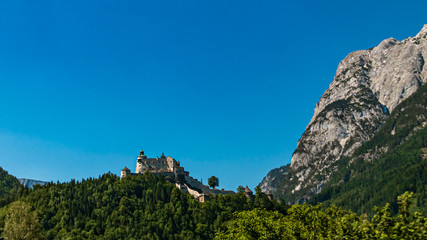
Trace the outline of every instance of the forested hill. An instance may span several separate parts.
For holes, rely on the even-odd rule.
[[[211,201],[203,203],[195,201],[191,195],[183,193],[165,178],[148,173],[141,175],[129,176],[122,180],[114,174],[108,173],[97,179],[89,179],[78,182],[72,180],[68,183],[51,184],[23,190],[19,199],[0,209],[0,236],[10,239],[159,239],[231,239],[376,239],[403,239],[401,238],[427,239],[427,218],[417,213],[413,214],[410,210],[412,193],[407,192],[398,198],[400,215],[392,217],[388,206],[378,209],[372,220],[332,206],[327,208],[320,206],[301,205],[287,206],[282,202],[270,201],[258,186],[253,200],[245,196],[243,187],[235,194],[214,196]]]
[[[371,140],[362,145],[351,157],[343,158],[337,163],[338,171],[334,173],[323,191],[312,199],[311,203],[323,202],[327,204],[335,204],[359,213],[365,213],[372,214],[372,207],[383,205],[387,202],[391,204],[393,212],[397,212],[397,207],[396,197],[406,191],[411,191],[415,193],[414,207],[427,214],[427,196],[426,192],[427,174],[427,161],[426,157],[427,137],[427,84],[419,88],[417,92],[400,104],[396,108]]]
[[[73,180],[68,183],[53,184],[49,183],[44,186],[35,186],[34,189],[28,189],[29,193],[21,197],[20,201],[26,202],[37,212],[42,232],[48,239],[200,239],[213,239],[215,232],[221,228],[226,221],[231,219],[234,212],[259,208],[271,210],[278,210],[284,214],[286,210],[284,205],[269,200],[266,195],[260,192],[256,194],[254,202],[250,201],[243,193],[213,197],[212,201],[204,203],[197,202],[191,195],[183,193],[165,178],[148,173],[143,175],[129,176],[121,180],[115,174],[107,173],[97,179],[89,179],[78,182]]]
[[[0,207],[2,207],[7,204],[16,199],[18,195],[19,189],[22,188],[21,185],[17,179],[2,168],[0,166]]]

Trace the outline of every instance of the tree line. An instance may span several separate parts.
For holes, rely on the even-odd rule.
[[[24,190],[18,200],[0,209],[0,224],[1,234],[9,239],[42,239],[331,239],[374,239],[423,238],[427,237],[427,219],[418,213],[413,213],[410,208],[413,194],[408,192],[399,198],[399,215],[393,215],[389,205],[376,209],[376,214],[371,218],[334,206],[310,205],[305,204],[289,206],[282,201],[271,200],[257,187],[253,201],[245,195],[241,187],[237,194],[213,196],[211,201],[203,203],[197,202],[191,195],[183,193],[163,177],[147,173],[143,175],[131,176],[121,179],[110,172],[97,178],[78,181],[73,180],[68,183],[50,183],[46,185]]]

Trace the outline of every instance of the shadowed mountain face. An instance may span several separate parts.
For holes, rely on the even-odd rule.
[[[397,196],[406,191],[410,191],[415,193],[412,207],[417,211],[427,214],[427,190],[426,186],[427,178],[427,84],[424,84],[412,95],[396,107],[381,127],[370,140],[366,142],[353,153],[351,157],[343,157],[338,162],[337,169],[331,176],[330,180],[325,184],[325,188],[318,194],[309,200],[312,204],[321,202],[325,205],[334,204],[361,214],[368,214],[372,216],[374,206],[380,206],[390,202],[393,213],[397,213],[398,207]]]
[[[263,180],[260,184],[263,191],[272,191],[276,197],[284,197],[289,203],[304,202],[320,192],[328,182],[333,172],[337,171],[337,162],[344,157],[350,157],[365,142],[371,139],[399,104],[417,91],[427,80],[427,72],[424,67],[427,54],[427,24],[415,37],[399,41],[392,38],[382,41],[378,46],[368,50],[357,51],[350,54],[339,64],[334,80],[316,105],[313,117],[299,141],[289,166],[272,170]]]

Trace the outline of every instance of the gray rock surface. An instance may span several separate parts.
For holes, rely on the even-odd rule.
[[[23,178],[21,178],[17,180],[19,181],[21,185],[26,186],[29,188],[33,188],[36,185],[42,185],[40,186],[48,184],[48,182],[36,180]]]
[[[424,26],[421,31],[414,37],[401,41],[391,38],[382,41],[377,47],[367,50],[362,50],[351,53],[340,63],[333,81],[315,106],[313,117],[299,141],[296,149],[292,157],[289,169],[280,173],[277,169],[271,171],[260,184],[262,191],[272,191],[276,197],[285,197],[289,203],[302,202],[320,192],[334,170],[340,158],[351,155],[355,149],[370,139],[397,105],[412,94],[423,84],[427,81],[427,71],[424,66],[427,55],[427,25]]]
[[[261,190],[262,188],[265,192],[269,191],[272,192],[276,192],[276,191],[279,187],[279,186],[284,180],[288,169],[290,165],[291,164],[287,164],[287,165],[276,168],[270,171],[266,177],[264,177],[264,178],[260,184]]]

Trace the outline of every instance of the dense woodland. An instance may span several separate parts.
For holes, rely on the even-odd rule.
[[[149,174],[131,176],[121,180],[114,174],[108,173],[97,179],[88,179],[81,182],[72,181],[68,183],[52,184],[22,191],[19,200],[0,209],[0,226],[3,235],[13,239],[23,239],[24,234],[32,239],[328,239],[332,238],[343,239],[374,239],[427,238],[427,219],[420,214],[410,212],[412,193],[408,192],[398,198],[400,214],[392,216],[389,205],[376,210],[378,212],[370,219],[334,206],[327,207],[307,205],[287,206],[281,202],[271,201],[258,188],[253,201],[246,197],[242,191],[234,195],[220,196],[213,197],[212,201],[201,203],[194,200],[192,196],[183,193],[172,184],[162,177]]]
[[[8,172],[4,170],[4,169],[0,167],[0,208],[4,206],[17,199],[18,195],[23,192],[23,188],[17,179],[13,176],[8,174]]]
[[[277,211],[286,214],[286,206],[277,202],[271,202],[266,195],[259,192],[252,203],[242,192],[236,195],[216,196],[208,203],[199,203],[190,195],[183,193],[164,178],[149,173],[141,176],[130,176],[122,180],[116,175],[109,173],[97,179],[88,179],[81,182],[72,181],[68,183],[50,184],[30,190],[26,189],[22,194],[19,200],[23,204],[27,204],[37,213],[42,234],[48,239],[188,239],[213,239],[214,235],[227,221],[232,219],[233,213],[257,208]],[[4,225],[7,220],[7,207],[3,209],[0,224]]]

